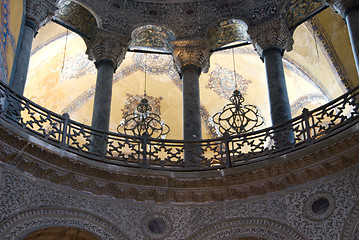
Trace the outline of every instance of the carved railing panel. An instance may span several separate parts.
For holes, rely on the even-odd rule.
[[[50,111],[15,93],[0,81],[0,117],[5,121],[21,129],[26,132],[63,149],[83,156],[94,161],[99,161],[111,164],[125,166],[169,170],[202,170],[226,168],[239,166],[268,159],[306,146],[331,136],[359,122],[359,86],[329,103],[311,111],[304,109],[302,115],[293,119],[289,122],[281,125],[235,136],[224,135],[223,137],[195,142],[186,142],[178,140],[152,139],[146,136],[142,137],[130,136],[116,133],[100,131],[71,120],[67,114],[59,115]]]

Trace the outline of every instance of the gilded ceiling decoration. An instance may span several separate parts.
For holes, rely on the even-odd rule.
[[[175,37],[173,33],[164,27],[151,25],[146,25],[138,28],[133,31],[131,35],[131,40],[129,46],[130,49],[134,48],[137,49],[147,49],[149,48],[161,51],[168,52],[172,52],[173,48],[172,43],[175,39]]]
[[[227,44],[234,42],[242,41],[245,42],[249,42],[250,40],[249,36],[247,33],[248,28],[247,26],[243,21],[235,19],[232,19],[228,20],[222,21],[215,25],[216,26],[211,27],[208,33],[210,40],[210,48],[213,50],[217,49]]]
[[[58,4],[59,9],[53,19],[60,21],[63,25],[64,24],[86,37],[90,38],[94,32],[97,26],[96,20],[92,14],[86,9],[79,4],[75,2],[67,0],[60,0]]]
[[[323,0],[290,0],[284,8],[282,15],[283,18],[287,25],[289,29],[292,29],[296,27],[301,23],[307,19],[307,17],[312,15],[320,11],[325,8],[325,1]]]

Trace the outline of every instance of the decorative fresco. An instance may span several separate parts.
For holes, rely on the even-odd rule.
[[[74,29],[83,34],[89,38],[91,37],[97,27],[97,23],[95,17],[86,9],[80,5],[72,1],[66,0],[60,0],[58,4],[59,10],[55,15],[54,19],[59,21]]]
[[[209,82],[207,86],[207,87],[211,89],[215,92],[221,97],[227,99],[231,96],[234,90],[236,90],[236,84],[238,88],[242,95],[245,95],[247,91],[248,86],[251,82],[251,80],[247,80],[242,76],[240,74],[236,73],[236,77],[234,77],[234,71],[224,67],[222,67],[217,64],[214,69],[210,74]]]
[[[64,82],[62,81],[70,80],[76,78],[78,78],[86,74],[95,74],[97,73],[95,65],[90,60],[89,62],[88,57],[85,53],[81,53],[74,56],[70,56],[65,58],[65,59],[61,73],[59,82]]]
[[[323,0],[290,0],[284,8],[282,15],[282,16],[286,23],[289,29],[293,29],[294,28],[303,21],[309,16],[325,8],[325,1]]]
[[[213,50],[217,49],[227,44],[234,42],[241,41],[245,42],[250,41],[249,35],[247,33],[248,28],[246,24],[242,21],[234,19],[230,19],[230,20],[221,21],[216,25],[210,28],[209,32],[208,33],[210,40],[210,48]]]
[[[147,48],[155,49],[160,51],[169,52],[173,52],[173,47],[172,43],[175,39],[174,34],[169,30],[164,27],[151,25],[146,25],[138,28],[133,31],[131,35],[131,41],[129,45],[130,48],[139,49],[149,49]]]
[[[0,45],[0,81],[4,82],[9,83],[15,57],[22,22],[22,18],[18,16],[23,16],[23,1],[19,1],[1,0],[0,7],[1,47]]]

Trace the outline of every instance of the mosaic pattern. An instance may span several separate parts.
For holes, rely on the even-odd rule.
[[[248,28],[246,24],[242,21],[234,19],[230,19],[232,20],[226,20],[221,22],[214,26],[209,30],[210,42],[210,48],[213,50],[217,49],[227,44],[238,41],[243,41],[245,42],[250,41],[249,35],[247,33]]]
[[[351,89],[350,77],[346,71],[343,63],[339,57],[329,37],[317,18],[313,16],[313,18],[307,21],[306,25],[307,27],[312,29],[313,32],[315,32],[316,36],[320,41],[320,46],[324,48],[326,54],[323,55],[327,58],[327,61],[333,65],[332,69],[334,73],[338,74],[339,77],[341,81],[338,81],[339,85],[341,86],[343,91],[347,91],[347,89]]]
[[[58,4],[59,10],[56,14],[54,18],[55,19],[77,30],[82,33],[88,37],[92,36],[95,31],[97,24],[96,20],[92,14],[87,10],[80,5],[72,1],[66,0],[60,0]]]
[[[145,71],[145,64],[146,66],[146,71],[147,73],[156,74],[162,74],[167,73],[172,67],[173,69],[173,61],[172,56],[168,55],[150,54],[134,54],[133,58],[135,63],[135,65],[137,65],[139,70],[144,71]]]
[[[241,75],[237,73],[236,72],[236,77],[234,77],[234,71],[217,65],[215,69],[211,72],[208,85],[207,87],[217,93],[220,97],[228,99],[232,94],[235,89],[236,91],[236,83],[238,87],[238,89],[242,95],[245,95],[247,91],[248,86],[251,82],[251,80],[247,80]]]
[[[10,5],[9,0],[2,0],[0,5],[1,33],[1,39],[0,54],[1,52],[0,61],[0,81],[7,82],[8,82],[10,75],[10,69],[9,71],[10,66],[8,66],[7,60],[8,48],[9,50],[9,47],[15,56],[15,51],[16,47],[15,38],[11,31],[10,26]]]
[[[324,8],[325,1],[321,0],[290,0],[285,7],[282,16],[286,23],[289,29],[295,28],[299,24],[309,16],[319,11]]]
[[[136,29],[132,32],[131,37],[130,48],[140,49],[143,48],[147,49],[150,48],[162,51],[169,52],[173,52],[173,47],[172,43],[175,39],[174,33],[164,27],[151,25],[145,25],[147,26],[142,26]]]

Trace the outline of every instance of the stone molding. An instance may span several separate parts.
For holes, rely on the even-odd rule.
[[[342,231],[340,239],[358,239],[359,237],[359,236],[355,234],[359,231],[357,231],[359,228],[359,202],[356,202],[350,213],[349,213]]]
[[[115,65],[115,70],[119,66],[124,59],[127,49],[129,39],[102,29],[98,28],[91,39],[85,41],[87,45],[87,49],[86,53],[89,57],[89,59],[98,62],[98,61],[107,59],[113,61]]]
[[[349,9],[355,6],[359,7],[359,1],[357,0],[326,0],[327,4],[331,6],[334,10],[335,11],[339,14],[344,18],[346,18],[347,12]]]
[[[21,239],[28,234],[41,228],[54,227],[70,227],[79,228],[89,232],[101,239],[111,240],[130,239],[109,223],[93,215],[82,211],[70,209],[57,209],[42,207],[41,208],[29,209],[15,214],[1,221],[0,228],[0,235],[4,240]]]
[[[215,239],[228,240],[240,238],[245,237],[255,237],[272,240],[272,239],[305,240],[307,239],[300,233],[289,226],[283,223],[271,219],[261,218],[242,218],[238,219],[230,219],[217,223],[211,225],[206,227],[206,228],[195,233],[188,238],[188,240],[202,240]]]
[[[252,41],[253,46],[260,56],[262,56],[264,50],[272,47],[277,48],[288,51],[291,51],[293,47],[294,41],[292,37],[292,33],[289,30],[282,18],[277,18],[260,25],[249,27],[248,32]]]
[[[36,27],[35,32],[37,32],[39,28],[40,28],[50,21],[53,16],[54,16],[57,9],[56,1],[54,0],[26,0],[26,18],[29,19],[35,23]]]
[[[189,41],[174,41],[173,44],[174,48],[173,49],[173,57],[175,65],[180,73],[181,69],[188,66],[194,66],[200,68],[204,73],[208,72],[210,63],[210,55],[211,57],[209,42],[208,40],[193,40]]]
[[[357,165],[357,157],[359,153],[359,131],[352,132],[334,143],[310,150],[310,146],[303,151],[299,151],[291,156],[287,153],[285,162],[281,157],[260,163],[251,165],[251,168],[237,168],[219,171],[200,172],[196,174],[178,174],[152,170],[134,169],[127,171],[123,168],[108,168],[107,164],[102,166],[95,162],[61,153],[66,150],[52,150],[40,145],[33,143],[1,127],[0,132],[0,158],[3,163],[14,167],[35,177],[42,179],[77,190],[90,192],[99,195],[105,195],[121,199],[133,199],[139,201],[172,202],[208,202],[241,199],[262,195],[287,189],[294,186],[304,184],[344,170]]]

